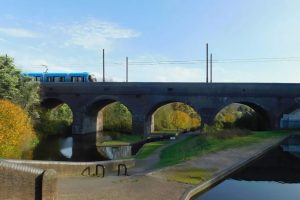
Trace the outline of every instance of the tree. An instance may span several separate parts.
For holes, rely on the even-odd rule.
[[[0,157],[9,158],[22,158],[23,153],[33,148],[37,144],[38,140],[32,126],[30,118],[26,112],[19,106],[7,100],[0,99]]]
[[[20,105],[24,110],[28,112],[33,119],[37,119],[39,117],[37,109],[39,105],[40,101],[39,96],[39,83],[35,82],[28,77],[21,76],[21,72],[16,69],[13,58],[6,56],[0,56],[0,98],[11,100],[13,102]]]
[[[174,111],[176,112],[172,113],[172,121],[173,125],[178,129],[176,130],[182,129],[186,129],[186,128],[190,127],[190,119],[189,115],[184,112],[180,111]]]
[[[64,134],[70,131],[70,127],[73,121],[73,114],[71,110],[67,104],[62,104],[50,110],[49,109],[41,108],[40,111],[40,118],[39,122],[36,126],[39,132],[43,134],[44,135],[51,135]]]
[[[119,102],[115,102],[107,106],[103,109],[104,126],[104,130],[116,131],[125,132],[131,132],[132,126],[132,119],[130,111],[127,108],[127,107]]]
[[[15,68],[13,61],[13,59],[7,56],[0,56],[0,98],[3,98],[8,99],[13,101],[15,98],[19,96],[19,87],[18,89],[20,76],[20,71]]]

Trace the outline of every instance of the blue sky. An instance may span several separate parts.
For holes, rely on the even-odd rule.
[[[104,47],[106,54],[106,77],[115,81],[125,81],[125,57],[129,56],[129,81],[150,81],[201,82],[205,81],[205,44],[209,42],[209,49],[214,58],[213,79],[217,82],[299,82],[300,65],[300,1],[296,0],[242,0],[155,0],[114,0],[41,1],[1,0],[0,17],[0,54],[7,54],[14,57],[17,66],[24,71],[43,71],[46,64],[51,72],[82,71],[92,72],[101,78],[101,52]]]

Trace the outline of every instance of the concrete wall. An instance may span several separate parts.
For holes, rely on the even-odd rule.
[[[24,165],[13,163],[7,162],[3,160],[0,160],[0,200],[4,199],[25,200],[40,199],[51,200],[57,198],[56,187],[56,172],[52,170],[45,170]]]
[[[11,163],[21,164],[29,166],[36,167],[44,169],[52,169],[56,171],[57,175],[62,177],[65,176],[88,176],[88,172],[90,172],[90,176],[91,175],[95,174],[97,164],[100,164],[105,166],[106,174],[109,173],[117,173],[119,163],[120,164],[124,164],[128,167],[126,168],[131,168],[135,166],[135,160],[133,159],[128,159],[124,160],[114,160],[110,161],[88,162],[71,162],[49,161],[43,161],[21,160],[6,160]]]

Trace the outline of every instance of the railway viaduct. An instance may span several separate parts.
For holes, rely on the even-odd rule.
[[[152,115],[158,108],[166,104],[174,102],[182,102],[194,108],[201,118],[203,124],[211,124],[219,111],[226,106],[235,103],[245,104],[253,109],[259,114],[265,118],[269,129],[274,129],[279,128],[280,120],[283,114],[288,113],[300,107],[300,84],[278,83],[168,83],[150,82],[138,83],[132,82],[128,83],[120,82],[100,82],[96,83],[41,83],[41,93],[42,105],[48,108],[52,108],[62,103],[68,104],[73,113],[73,121],[72,134],[79,134],[94,133],[103,130],[103,118],[101,109],[110,103],[118,101],[125,105],[130,111],[132,115],[132,128],[133,133],[146,135],[151,132]]]

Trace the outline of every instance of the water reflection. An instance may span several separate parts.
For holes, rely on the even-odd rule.
[[[72,151],[73,143],[73,139],[72,137],[68,137],[64,139],[59,138],[60,149],[60,153],[64,156],[69,159],[72,157]]]
[[[300,147],[300,136],[295,136],[286,141],[281,145],[271,151],[248,167],[239,171],[218,185],[197,198],[197,200],[211,200],[215,199],[230,200],[237,200],[241,199],[246,200],[261,200],[265,199],[280,200],[278,199],[292,200],[300,198],[300,159],[294,155],[294,151],[285,151],[289,148],[288,145],[292,145],[298,148]],[[285,145],[284,149],[282,145]]]
[[[118,147],[114,146],[102,147],[98,147],[95,145],[100,143],[97,140],[96,134],[88,134],[84,135],[61,136],[51,137],[42,139],[38,145],[34,150],[32,160],[44,160],[67,161],[97,161],[113,159],[119,159],[131,156],[131,147],[130,145]]]

